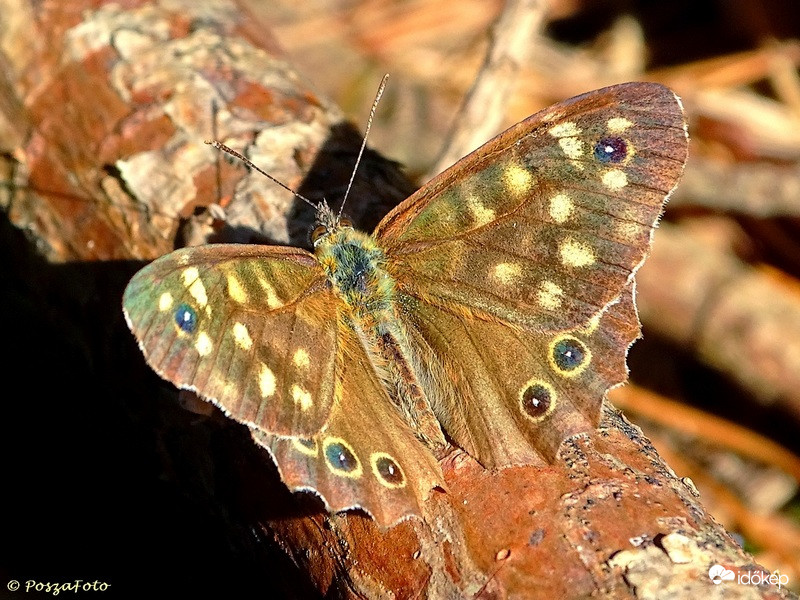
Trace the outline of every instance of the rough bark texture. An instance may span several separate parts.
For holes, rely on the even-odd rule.
[[[5,456],[17,456],[15,477],[41,466],[28,455],[39,443],[58,465],[58,450],[80,442],[80,434],[101,429],[105,446],[85,447],[83,463],[62,468],[98,469],[114,491],[128,475],[137,483],[154,473],[192,499],[199,527],[212,515],[235,559],[215,565],[182,562],[172,579],[202,581],[205,569],[217,569],[268,596],[281,591],[289,597],[395,598],[581,598],[591,596],[658,598],[775,598],[789,595],[773,586],[713,585],[707,571],[716,563],[738,572],[763,571],[702,508],[692,483],[677,478],[636,427],[609,406],[598,432],[566,442],[558,461],[548,468],[519,467],[489,472],[458,450],[441,461],[449,492],[435,492],[423,521],[409,520],[383,533],[360,514],[328,516],[313,497],[289,495],[266,455],[250,443],[247,431],[216,414],[203,418],[170,407],[171,388],[148,373],[119,315],[120,290],[136,264],[78,262],[152,258],[172,249],[178,242],[180,217],[202,227],[179,234],[200,239],[300,241],[311,214],[287,193],[225,161],[202,141],[213,136],[242,149],[262,168],[311,198],[340,198],[360,142],[334,106],[312,92],[280,57],[264,25],[228,2],[128,2],[124,4],[35,2],[3,0],[0,12],[7,20],[0,39],[3,84],[0,99],[0,139],[4,185],[0,200],[12,225],[24,231],[46,263],[24,247],[14,231],[4,226],[5,254],[13,286],[6,299],[7,338],[21,340],[13,373],[35,382],[43,364],[53,379],[9,414],[17,440]],[[392,164],[369,152],[349,204],[356,222],[367,230],[411,189]],[[100,513],[129,535],[138,522],[150,532],[150,519],[167,521],[160,506],[129,501]],[[111,560],[87,551],[85,568],[108,569],[117,591],[153,590]],[[21,525],[11,529],[17,555],[8,565],[46,580],[56,572],[38,572]],[[141,453],[99,464],[95,453],[107,452],[118,438]],[[129,546],[130,558],[167,555],[154,528],[150,547]],[[71,507],[70,477],[60,473],[57,501]],[[213,203],[224,206],[224,221],[200,208]],[[36,487],[19,495],[18,508],[38,495]],[[147,557],[138,569],[146,579],[154,567]],[[160,465],[146,469],[136,462],[139,455]],[[106,532],[115,549],[127,547]]]

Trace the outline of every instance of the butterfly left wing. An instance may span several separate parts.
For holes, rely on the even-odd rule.
[[[254,440],[269,449],[288,487],[316,491],[333,511],[359,507],[373,515],[378,523],[388,527],[404,517],[421,513],[422,504],[434,487],[445,485],[436,459],[414,435],[396,411],[360,339],[349,324],[343,302],[334,295],[314,256],[300,249],[245,245],[213,245],[180,250],[158,259],[137,273],[126,288],[123,301],[125,316],[152,369],[179,387],[196,391],[238,421],[249,426]]]
[[[340,307],[313,255],[301,249],[232,244],[186,248],[161,257],[140,270],[129,282],[122,299],[125,316],[149,364],[159,375],[183,389],[191,389],[220,407],[225,413],[248,426],[283,435],[312,435],[321,429],[328,418],[334,395],[334,367],[337,348],[337,313]]]
[[[387,527],[408,516],[422,514],[422,506],[434,487],[445,487],[439,464],[430,451],[415,436],[396,411],[355,333],[347,328],[342,328],[336,366],[336,382],[335,397],[328,422],[317,435],[306,437],[280,437],[256,430],[252,432],[253,439],[269,451],[278,466],[283,481],[293,491],[311,490],[320,496],[329,510],[335,512],[359,508],[370,514],[380,526]]]

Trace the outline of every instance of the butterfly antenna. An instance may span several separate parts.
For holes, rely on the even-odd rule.
[[[238,152],[224,144],[216,140],[205,140],[205,143],[212,146],[217,149],[225,152],[237,158],[250,168],[255,170],[263,175],[284,189],[290,192],[297,197],[316,209],[318,205],[289,187],[257,166],[250,160]]]
[[[359,165],[364,151],[371,126],[376,110],[378,104],[384,91],[389,75],[385,74],[379,86],[371,109],[363,139],[346,191],[337,215],[337,219],[341,217],[342,211],[351,189]]]

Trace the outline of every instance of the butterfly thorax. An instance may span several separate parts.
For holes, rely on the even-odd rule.
[[[392,392],[392,400],[402,417],[411,425],[417,436],[433,450],[438,452],[445,444],[441,429],[431,409],[430,399],[425,396],[420,379],[426,376],[420,370],[425,368],[412,352],[405,331],[397,314],[395,281],[387,271],[385,254],[372,237],[338,221],[322,226],[324,230],[315,241],[315,256],[322,267],[334,292],[347,307],[343,317],[346,325],[355,331],[376,368],[376,373]]]
[[[341,227],[323,237],[315,248],[315,254],[327,277],[333,290],[347,306],[352,316],[357,320],[380,321],[389,316],[380,314],[391,310],[391,303],[395,285],[384,268],[385,257],[383,252],[370,237],[350,227]]]

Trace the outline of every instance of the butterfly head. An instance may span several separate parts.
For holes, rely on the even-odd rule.
[[[353,229],[353,225],[351,221],[330,208],[326,201],[322,200],[316,207],[315,226],[311,234],[311,239],[312,243],[315,248],[325,239],[343,229]]]

